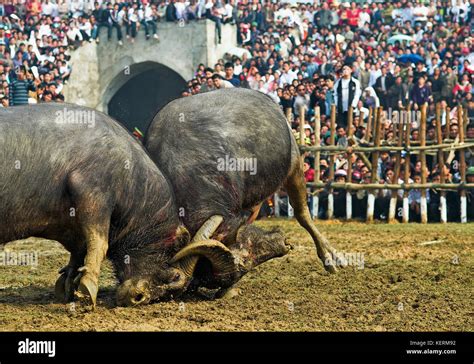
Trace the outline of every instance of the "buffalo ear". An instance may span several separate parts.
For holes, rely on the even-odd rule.
[[[179,225],[177,229],[175,234],[176,238],[176,241],[180,244],[177,244],[181,247],[186,245],[190,242],[191,238],[191,236],[189,232],[185,226],[183,225]]]

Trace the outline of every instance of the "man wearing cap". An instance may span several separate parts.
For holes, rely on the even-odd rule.
[[[350,107],[354,108],[356,107],[361,95],[361,89],[360,84],[358,80],[352,77],[352,70],[350,66],[346,65],[342,67],[342,76],[336,82],[334,86],[334,94],[335,104],[337,108],[338,114],[337,122],[338,126],[347,127],[347,119],[348,111]]]

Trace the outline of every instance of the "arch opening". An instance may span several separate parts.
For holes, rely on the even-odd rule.
[[[175,71],[161,64],[153,62],[145,62],[133,65],[116,76],[109,86],[104,98],[107,112],[110,116],[119,121],[131,131],[133,131],[135,127],[145,134],[153,118],[158,111],[169,102],[179,97],[182,91],[186,85],[186,81]]]

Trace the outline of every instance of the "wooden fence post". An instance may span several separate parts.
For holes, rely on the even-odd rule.
[[[318,105],[315,109],[315,144],[320,147],[321,141],[320,135],[321,133],[321,127],[320,108]],[[320,151],[316,151],[314,155],[315,157],[315,179],[314,179],[316,183],[320,181]],[[313,195],[312,204],[313,218],[317,218],[319,210],[319,197],[318,193]]]
[[[403,192],[403,202],[402,223],[409,223],[409,201],[408,196],[409,192],[406,188]],[[411,127],[411,110],[408,106],[407,117],[407,121],[405,129],[405,145],[408,149],[410,147]],[[405,157],[404,172],[404,182],[403,180],[404,185],[408,185],[409,181],[410,173],[410,154],[407,150]]]
[[[403,145],[403,136],[404,124],[406,120],[406,111],[400,110],[398,122],[397,129],[394,128],[395,137],[397,137],[397,146],[400,147]],[[388,222],[392,223],[395,221],[397,209],[398,191],[394,190],[391,194]],[[391,182],[394,184],[399,182],[398,181],[400,173],[401,159],[401,155],[402,151],[398,151],[397,153],[393,178]]]
[[[278,194],[278,190],[275,194],[274,192],[274,211],[275,217],[280,217],[280,209],[279,211],[280,205],[280,199]]]
[[[467,204],[466,191],[464,187],[460,190],[460,217],[461,223],[467,223]],[[459,165],[461,181],[461,184],[465,184],[466,180],[466,169],[465,150],[460,148],[459,153]],[[458,108],[458,116],[459,138],[459,143],[462,145],[464,142],[464,135],[465,133],[464,124],[463,109],[459,103]],[[466,111],[464,113],[467,113],[467,109]]]
[[[331,104],[330,129],[330,145],[335,145],[336,112],[336,106]],[[334,212],[334,200],[333,189],[330,187],[328,195],[328,201],[327,218],[332,220]],[[334,153],[330,155],[329,170],[329,182],[333,182],[334,179],[335,155]]]
[[[302,104],[299,109],[299,114],[300,120],[299,127],[300,141],[300,145],[305,145],[305,128],[304,130],[305,122],[305,108]]]
[[[346,219],[348,220],[352,219],[352,195],[350,190],[346,190]],[[349,107],[348,113],[347,132],[347,138],[348,140],[352,137],[353,133],[353,108]],[[352,183],[352,153],[347,153],[348,164],[347,173],[347,182]]]
[[[449,136],[450,130],[451,121],[450,118],[450,111],[451,113],[450,107],[447,107],[446,110],[446,128],[445,132],[446,138],[450,138],[450,134]]]
[[[436,106],[436,128],[437,140],[438,144],[443,144],[443,138],[441,112],[441,105],[439,102]],[[447,223],[447,215],[446,192],[442,190],[440,192],[440,223]],[[437,154],[439,171],[440,171],[440,183],[445,183],[444,164],[445,163],[444,152],[442,149],[439,149]],[[447,110],[443,110],[444,113]]]
[[[366,135],[365,139],[368,141],[370,141],[371,140],[372,128],[373,113],[373,109],[371,106],[369,109],[368,121],[367,122]]]
[[[427,119],[427,111],[428,103],[424,103],[421,109],[420,132],[420,146],[422,147],[426,146],[426,141]],[[420,203],[421,217],[421,223],[428,223],[427,200],[427,191],[424,187],[421,191],[421,199]],[[426,162],[426,154],[425,150],[420,150],[419,154],[419,158],[421,162],[421,183],[424,185],[427,181],[427,176],[428,174]]]
[[[375,110],[374,121],[374,136],[375,140],[374,144],[376,148],[380,147],[380,142],[382,131],[383,124],[381,116],[382,110],[381,106]],[[368,194],[367,205],[367,222],[373,222],[374,218],[375,198],[375,190],[371,190]],[[378,182],[377,169],[378,171],[378,163],[379,153],[376,149],[376,151],[372,152],[372,170],[371,183],[375,183]]]

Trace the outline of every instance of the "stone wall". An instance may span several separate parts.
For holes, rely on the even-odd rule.
[[[73,52],[71,61],[72,71],[69,82],[64,89],[66,101],[94,108],[106,112],[108,103],[117,90],[127,82],[130,78],[159,64],[171,72],[176,72],[185,80],[191,79],[198,64],[213,65],[231,48],[236,47],[236,26],[224,25],[222,31],[222,44],[217,44],[217,36],[214,22],[207,20],[200,20],[185,24],[162,22],[158,23],[158,33],[160,41],[151,38],[147,41],[142,30],[137,34],[134,44],[124,38],[122,47],[118,43],[114,29],[111,42],[107,40],[107,32],[105,28],[101,29],[100,44],[92,43],[85,44]]]

